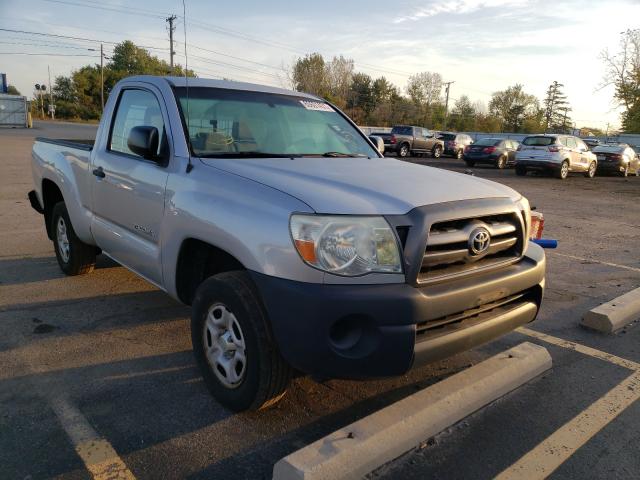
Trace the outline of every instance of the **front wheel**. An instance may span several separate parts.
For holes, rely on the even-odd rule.
[[[597,165],[596,162],[591,162],[587,171],[586,173],[585,171],[585,177],[589,178],[593,178],[595,177]]]
[[[56,257],[61,270],[68,276],[72,276],[89,273],[94,269],[96,258],[96,248],[81,241],[77,236],[72,225],[64,202],[58,202],[53,208],[51,218],[51,229]]]
[[[409,156],[410,150],[408,145],[404,144],[400,147],[400,148],[398,152],[399,156],[403,158]]]
[[[567,178],[569,173],[569,162],[566,160],[562,162],[561,166],[557,169],[555,173],[557,178],[563,180]]]
[[[463,150],[457,150],[456,155],[455,154],[456,159],[461,160],[463,157]]]
[[[498,169],[502,169],[506,168],[507,162],[507,160],[505,156],[500,156],[496,162],[496,166]]]
[[[435,158],[440,158],[442,154],[442,147],[438,145],[436,145],[432,150],[432,157]]]
[[[198,287],[193,304],[191,323],[191,334],[194,353],[205,384],[217,401],[232,411],[257,410],[272,406],[284,396],[292,375],[292,369],[281,356],[270,331],[267,314],[255,286],[247,273],[242,271],[232,271],[216,275],[206,280]]]

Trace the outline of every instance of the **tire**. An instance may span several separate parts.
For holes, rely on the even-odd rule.
[[[463,150],[458,150],[455,155],[455,158],[459,160],[461,160],[463,157]]]
[[[433,147],[432,152],[432,157],[435,158],[439,158],[442,156],[442,152],[443,150],[441,146],[437,145]]]
[[[499,169],[505,169],[507,165],[507,158],[504,156],[502,156],[498,158],[496,162],[496,167]]]
[[[473,160],[465,160],[466,165],[469,167],[474,167],[475,165],[475,161]]]
[[[554,173],[555,173],[556,178],[563,180],[567,178],[569,171],[569,162],[566,160],[564,160],[559,168],[556,169]]]
[[[402,144],[404,145],[401,145],[398,151],[398,155],[403,158],[405,158],[409,156],[410,152],[409,146],[406,144]]]
[[[591,162],[587,171],[584,175],[588,178],[594,178],[596,174],[597,165],[595,162]]]
[[[53,208],[51,218],[51,229],[56,257],[61,270],[68,276],[74,276],[89,273],[94,269],[97,251],[95,247],[82,242],[76,235],[71,222],[64,202],[58,202]]]
[[[242,271],[231,271],[212,276],[203,282],[197,289],[193,303],[191,321],[191,333],[194,354],[206,386],[217,401],[227,408],[235,412],[264,409],[278,402],[285,394],[293,373],[292,369],[281,356],[271,333],[267,314],[253,282],[247,273]],[[207,350],[211,351],[209,360]],[[216,345],[218,350],[211,350]],[[226,370],[222,365],[227,364]]]
[[[629,167],[630,166],[626,165],[624,171],[620,174],[624,177],[628,177],[629,171]]]
[[[524,176],[527,174],[527,170],[526,167],[516,165],[515,170],[516,175],[519,176]]]

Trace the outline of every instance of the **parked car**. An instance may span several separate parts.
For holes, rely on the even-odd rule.
[[[444,154],[461,160],[463,157],[465,147],[473,143],[473,139],[469,135],[456,133],[445,132],[441,132],[438,136],[439,139],[443,140],[444,144]]]
[[[504,185],[466,175],[383,157],[350,119],[321,98],[299,92],[242,83],[191,78],[174,77],[136,76],[119,81],[110,93],[93,146],[66,140],[37,139],[32,150],[33,189],[28,196],[33,208],[42,215],[60,267],[67,276],[90,272],[100,251],[186,304],[191,304],[191,340],[204,383],[220,403],[233,410],[258,409],[272,404],[282,397],[295,371],[323,377],[361,379],[402,375],[411,368],[487,342],[535,319],[541,305],[545,279],[545,254],[539,246],[528,241],[532,229],[529,203],[522,195]]]
[[[517,175],[526,175],[527,171],[533,170],[551,172],[558,178],[565,179],[570,172],[583,172],[586,177],[591,178],[595,176],[597,165],[597,159],[595,155],[580,138],[574,136],[541,134],[526,137],[519,146],[516,155],[516,161],[515,170]]]
[[[598,173],[617,173],[625,177],[631,173],[640,176],[640,161],[636,153],[633,148],[626,144],[603,144],[595,147],[593,151],[598,160]]]
[[[410,155],[421,154],[429,154],[435,158],[439,158],[442,154],[444,150],[444,142],[436,138],[435,133],[425,128],[414,126],[399,125],[393,127],[390,133],[372,133],[372,135],[381,137],[384,141],[385,145],[385,151],[390,152],[394,152],[400,157],[406,157]]]
[[[582,138],[583,141],[591,150],[595,147],[603,143],[601,140],[594,138]]]
[[[519,143],[515,140],[496,138],[483,138],[478,140],[472,145],[467,146],[464,151],[464,159],[467,166],[472,167],[479,163],[495,165],[497,168],[502,169],[515,164],[515,156]]]

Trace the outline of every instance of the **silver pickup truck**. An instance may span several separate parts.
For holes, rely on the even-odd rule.
[[[69,276],[91,272],[97,255],[105,254],[192,308],[191,331],[194,353],[207,386],[220,403],[233,410],[258,409],[274,403],[283,395],[294,373],[301,372],[323,378],[363,379],[399,375],[411,368],[480,345],[535,319],[544,290],[545,257],[542,249],[529,241],[530,211],[528,200],[510,188],[486,180],[383,157],[349,118],[320,98],[298,92],[233,82],[165,77],[138,76],[120,81],[111,93],[93,145],[64,140],[38,139],[34,144],[32,166],[35,189],[28,194],[33,208],[42,214],[61,269]]]

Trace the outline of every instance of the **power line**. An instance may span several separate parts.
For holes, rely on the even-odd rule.
[[[0,31],[23,34],[67,39],[96,43],[104,43],[113,45],[117,45],[122,42],[117,42],[102,40],[98,40],[84,37],[68,36],[64,35],[30,31],[10,29],[4,28],[0,28]],[[168,50],[167,48],[138,45],[136,45],[140,48],[154,50],[160,50],[164,51]]]
[[[102,10],[128,14],[148,17],[151,16],[157,18],[163,18],[164,20],[164,15],[156,11],[149,10],[130,7],[127,7],[127,9],[123,9],[114,7],[107,7],[102,4],[98,5],[87,5],[79,2],[75,2],[64,0],[42,0],[46,2],[53,3],[90,8],[98,9]]]
[[[97,55],[83,54],[71,54],[49,53],[43,53],[21,52],[0,52],[0,55],[16,55],[39,56],[45,56],[43,55],[52,56],[59,56],[80,57],[93,57],[97,58]]]

